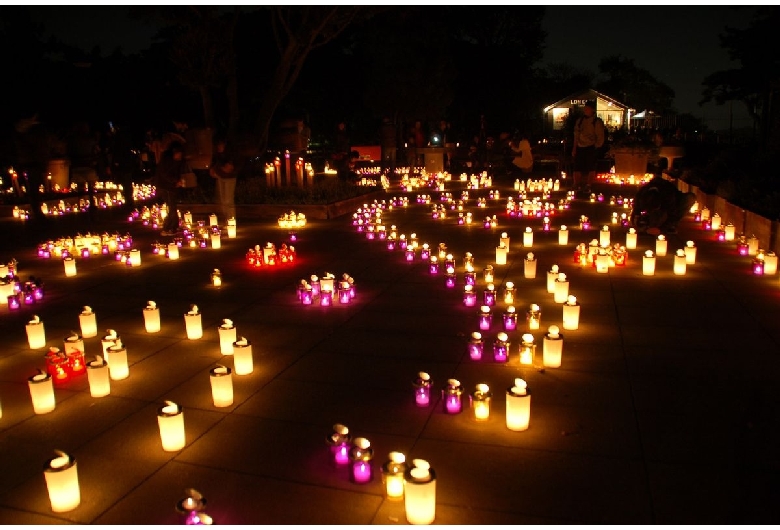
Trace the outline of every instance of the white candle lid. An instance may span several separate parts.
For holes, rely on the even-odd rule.
[[[228,368],[222,365],[219,365],[211,371],[216,374],[227,374],[228,372]]]
[[[528,333],[522,335],[522,341],[532,343],[534,340],[534,338],[532,334]]]
[[[685,253],[684,249],[678,249],[676,252],[676,256],[679,257],[685,257]]]
[[[695,247],[695,245],[694,241],[690,240],[686,242],[686,246],[689,248],[691,248]]]
[[[392,463],[397,464],[401,464],[405,463],[406,459],[406,457],[404,453],[395,451],[390,453],[389,454],[389,458]]]
[[[558,326],[552,325],[548,328],[548,330],[549,338],[554,339],[558,338],[559,336],[559,330]]]
[[[157,306],[156,302],[154,301],[148,301],[147,304],[147,309],[155,309]]]
[[[565,273],[559,273],[558,276],[557,281],[562,282],[563,282],[567,281],[567,277]]]
[[[522,395],[526,394],[527,390],[527,385],[526,381],[520,378],[516,378],[514,381],[514,385],[512,388],[512,392],[516,394],[520,394]]]
[[[104,362],[103,358],[99,355],[97,355],[95,359],[88,364],[93,367],[97,367],[101,366],[105,363]]]
[[[485,305],[484,305],[480,307],[481,312],[486,313],[492,312],[489,306]]]
[[[412,462],[413,466],[411,470],[409,471],[412,477],[416,479],[425,479],[430,477],[430,465],[427,461],[419,459],[414,459]]]
[[[482,334],[479,332],[472,332],[471,337],[475,340],[481,340],[482,338]]]
[[[39,316],[37,315],[33,315],[33,316],[29,322],[29,324],[39,324],[41,321]]]
[[[575,305],[577,304],[577,300],[576,296],[572,295],[569,295],[567,298],[567,305]]]
[[[507,283],[506,281],[506,287],[507,289],[511,289],[514,288],[514,283],[512,281],[508,281]]]
[[[225,329],[228,329],[233,327],[233,321],[230,319],[223,319],[223,323],[221,327]]]
[[[567,226],[565,225],[561,225],[560,229],[561,231],[565,231],[567,230]]]
[[[71,458],[65,452],[58,450],[53,451],[60,456],[58,456],[49,461],[49,467],[55,469],[59,469],[67,466],[71,462]]]
[[[559,266],[557,264],[553,264],[555,265],[552,265],[550,272],[554,274],[558,274],[559,270]]]
[[[82,314],[86,314],[85,315],[94,313],[93,312],[92,309],[90,306],[84,306],[82,312]]]
[[[348,434],[350,432],[349,431],[348,427],[342,424],[333,424],[332,430],[333,428],[334,433],[339,434],[343,436]]]
[[[515,313],[516,310],[514,306],[513,305],[509,305],[507,308],[506,312],[509,313]]]
[[[534,312],[539,311],[540,309],[539,305],[535,304],[531,304],[530,306],[530,310]]]
[[[608,225],[604,225],[602,228],[602,231],[607,232],[609,231],[609,227]]]
[[[196,305],[191,305],[190,310],[188,314],[190,315],[194,315],[198,314],[198,306]]]
[[[418,375],[419,379],[426,381],[430,380],[430,376],[428,373],[424,372],[419,372]]]
[[[658,235],[658,239],[659,241],[663,241],[665,240],[665,236],[663,234],[659,234],[661,235]]]
[[[457,388],[458,387],[462,386],[461,385],[460,381],[456,379],[448,379],[447,382],[448,386]]]
[[[495,289],[495,285],[493,283],[489,283],[487,286],[487,290],[490,291],[494,291]]]
[[[73,333],[65,340],[72,341],[76,341],[79,339],[79,335],[75,332],[71,332]]]
[[[484,394],[484,393],[488,393],[490,389],[488,385],[483,383],[481,383],[476,385],[476,390]]]
[[[653,251],[649,250],[648,249],[645,253],[645,257],[652,258],[653,256]]]
[[[244,337],[240,337],[235,343],[236,345],[243,346],[247,346],[248,344],[248,340]]]
[[[499,332],[497,335],[498,340],[503,341],[507,341],[508,337],[508,335],[507,334],[503,332]]]
[[[361,437],[359,437],[354,439],[353,444],[357,447],[363,450],[365,450],[369,448],[371,444],[369,440],[365,438]]]
[[[116,331],[112,329],[108,329],[104,338],[108,340],[112,340],[117,338],[117,336],[118,336]]]
[[[161,412],[165,414],[174,414],[178,413],[179,409],[179,406],[175,403],[171,401],[167,400],[165,401],[166,405],[165,406],[161,408]]]
[[[527,260],[529,261],[533,261],[534,259],[534,254],[532,253],[528,253],[527,256]]]
[[[501,237],[502,238],[507,238],[508,236],[507,232],[502,232]]]

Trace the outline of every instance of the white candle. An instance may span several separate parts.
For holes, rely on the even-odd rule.
[[[97,356],[96,359],[87,364],[87,372],[90,391],[92,397],[103,397],[110,394],[110,370],[107,362],[101,356]]]
[[[630,227],[626,235],[626,249],[636,249],[637,243],[637,233],[634,227]]]
[[[29,345],[31,349],[37,349],[44,348],[46,344],[44,324],[37,315],[34,315],[32,319],[26,324],[26,331]]]
[[[535,258],[533,253],[529,253],[524,261],[524,278],[532,279],[536,277],[537,261]]]
[[[686,257],[684,249],[680,249],[675,252],[673,267],[673,271],[675,275],[685,275],[686,271]]]
[[[610,230],[608,225],[604,225],[599,233],[599,246],[610,246]]]
[[[559,328],[553,325],[548,328],[548,333],[546,333],[543,339],[543,365],[546,367],[556,368],[561,366],[563,342],[563,335],[559,333]]]
[[[531,227],[526,227],[525,231],[523,234],[523,247],[529,248],[533,246],[533,231]]]
[[[76,461],[73,458],[61,451],[56,451],[58,456],[47,461],[44,470],[44,474],[52,510],[57,513],[70,511],[79,506],[81,500]]]
[[[130,252],[129,260],[132,267],[137,267],[141,265],[141,255],[140,250],[136,249],[132,249]]]
[[[196,340],[202,338],[203,331],[202,330],[202,323],[201,314],[196,305],[192,305],[190,311],[184,315],[187,338],[191,340]]]
[[[89,306],[85,306],[80,314],[79,319],[83,338],[89,338],[97,336],[97,330],[96,315]]]
[[[516,378],[513,386],[507,390],[506,397],[506,425],[509,430],[516,431],[524,431],[528,429],[530,420],[530,406],[531,396],[527,389],[527,383],[522,379]]]
[[[656,259],[651,250],[648,250],[643,257],[643,275],[654,275],[655,267],[655,263]]]
[[[553,289],[554,297],[554,302],[562,304],[566,302],[568,296],[569,288],[569,282],[565,273],[559,273],[557,278],[554,281]]]
[[[777,272],[778,266],[778,257],[774,252],[770,251],[765,253],[764,258],[764,275],[773,275]]]
[[[234,397],[233,393],[232,372],[230,368],[223,366],[218,366],[210,370],[210,379],[213,401],[215,407],[227,407],[233,404]]]
[[[434,523],[436,510],[436,475],[426,460],[414,459],[412,463],[412,467],[406,471],[404,483],[404,502],[407,521],[411,524],[418,525],[426,525]]]
[[[695,264],[696,260],[697,249],[693,241],[687,241],[685,248],[684,246],[684,251],[687,264]]]
[[[559,267],[557,264],[552,266],[550,271],[547,271],[547,280],[546,284],[547,288],[547,292],[554,295],[555,289],[555,282],[558,278],[559,272]]]
[[[558,237],[559,245],[567,245],[568,243],[568,239],[569,233],[568,229],[566,225],[562,225],[559,230]]]
[[[52,379],[50,374],[41,372],[28,379],[28,386],[35,414],[47,414],[55,409],[56,403]]]
[[[668,247],[668,242],[663,234],[658,236],[656,243],[656,256],[661,257],[666,256]]]
[[[508,251],[507,247],[499,245],[501,246],[496,247],[496,265],[506,265],[507,261],[507,251]]]
[[[241,337],[233,344],[234,354],[234,367],[236,375],[247,375],[253,373],[253,359],[252,344],[245,337]]]
[[[237,338],[236,328],[233,324],[232,320],[228,319],[224,319],[222,324],[219,326],[218,331],[220,342],[220,351],[222,355],[233,355],[233,344]]]
[[[155,301],[148,301],[146,306],[143,311],[145,328],[148,333],[154,333],[159,332],[161,328],[160,317],[160,312]]]
[[[563,324],[563,329],[568,330],[576,330],[578,329],[580,314],[580,306],[575,296],[569,295],[566,302],[563,306],[563,314],[562,318]]]
[[[64,271],[66,277],[71,277],[76,276],[77,272],[75,259],[69,256],[63,259]]]
[[[129,370],[127,352],[120,338],[117,338],[115,342],[107,348],[107,353],[109,361],[109,368],[110,378],[113,380],[121,380],[127,378],[129,375]]]
[[[167,452],[173,452],[178,451],[186,445],[186,435],[184,425],[183,408],[177,404],[166,400],[166,404],[158,409],[157,418],[163,450]]]
[[[178,260],[179,258],[179,248],[177,244],[177,243],[172,242],[168,244],[168,258],[171,260]]]

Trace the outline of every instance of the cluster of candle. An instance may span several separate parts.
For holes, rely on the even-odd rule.
[[[538,198],[528,199],[522,196],[516,199],[510,196],[507,201],[506,208],[506,213],[512,217],[531,217],[540,218],[554,216],[556,211],[568,209],[570,201],[562,199],[557,205],[551,202],[544,202]]]
[[[297,214],[293,211],[285,214],[278,218],[278,227],[286,229],[297,229],[305,227],[307,222],[305,214],[301,213],[297,213]]]
[[[529,178],[525,181],[518,179],[516,179],[513,186],[515,191],[533,193],[541,193],[556,192],[560,190],[560,182],[558,178],[553,181],[552,178],[545,180],[546,179],[534,180]]]
[[[97,182],[95,187],[96,193],[94,197],[94,206],[103,209],[122,205],[126,202],[121,186],[117,186],[110,183]],[[41,210],[44,215],[59,216],[69,213],[75,213],[86,212],[90,207],[89,198],[81,198],[72,200],[61,199],[51,205],[47,202],[41,203]],[[133,193],[136,200],[141,201],[155,197],[155,188],[147,185],[134,185]],[[15,205],[12,211],[13,218],[21,220],[29,219],[30,211]],[[72,184],[71,189],[61,190],[57,187],[56,191],[74,192],[76,184]]]
[[[205,512],[206,500],[201,493],[194,489],[190,488],[185,491],[186,497],[180,500],[176,505],[176,511],[184,516],[184,525],[213,525],[214,521],[212,517]]]
[[[297,299],[304,305],[313,305],[316,298],[319,298],[319,306],[332,306],[334,302],[334,297],[338,300],[339,304],[345,305],[350,303],[355,298],[356,292],[354,279],[347,272],[342,275],[341,279],[337,281],[334,274],[327,273],[322,277],[315,275],[311,275],[309,280],[301,279],[298,284],[296,290]]]
[[[139,222],[144,226],[150,226],[155,229],[162,225],[169,212],[166,202],[161,204],[153,204],[151,207],[147,206],[143,206],[141,210],[135,209],[128,215],[128,223]]]
[[[32,305],[44,298],[44,286],[43,281],[31,276],[28,281],[22,282],[18,274],[18,262],[13,258],[9,263],[0,263],[0,305],[7,304],[10,310],[18,310],[24,305]]]
[[[88,258],[94,255],[108,255],[118,250],[123,251],[132,248],[133,240],[129,233],[124,236],[117,234],[106,234],[101,235],[87,234],[60,238],[56,241],[52,240],[39,244],[37,250],[38,257],[46,259],[53,257],[63,258],[70,257]]]
[[[576,246],[574,252],[574,263],[583,266],[589,266],[596,269],[597,273],[607,273],[610,267],[618,266],[623,267],[627,265],[628,255],[627,247],[618,243],[611,245],[609,241],[602,239],[601,241],[594,239],[589,244],[581,243]]]
[[[249,249],[245,256],[248,263],[252,266],[258,268],[268,266],[287,265],[295,262],[297,254],[294,246],[282,243],[278,250],[273,243],[268,242],[263,248],[258,245]]]
[[[86,370],[83,348],[83,341],[76,333],[72,336],[67,338],[65,343],[66,351],[62,351],[56,347],[50,347],[45,357],[45,361],[47,372],[52,378],[55,384],[61,384],[68,381],[72,377],[85,374]]]
[[[608,184],[625,185],[642,185],[648,182],[653,178],[653,174],[649,173],[642,175],[620,175],[615,173],[615,168],[613,167],[609,173],[601,173],[597,174],[596,179]]]

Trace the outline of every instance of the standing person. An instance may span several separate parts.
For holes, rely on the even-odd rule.
[[[342,121],[338,123],[334,138],[334,148],[332,156],[338,173],[338,178],[343,181],[348,180],[350,160],[350,142],[346,128],[346,123]]]
[[[234,163],[232,157],[228,155],[226,140],[222,139],[218,139],[215,143],[213,156],[209,171],[212,178],[216,179],[217,198],[221,207],[221,214],[225,220],[236,217],[235,202],[236,172]]]
[[[604,145],[605,137],[605,129],[603,121],[596,114],[596,106],[594,101],[587,101],[584,107],[582,116],[575,121],[572,155],[574,159],[574,168],[573,177],[574,187],[589,194],[595,181],[598,150]]]
[[[531,173],[533,167],[533,156],[531,146],[526,134],[520,132],[510,143],[510,149],[514,155],[512,159],[512,163],[516,168],[520,169],[523,174]]]
[[[109,162],[108,169],[108,175],[113,182],[122,186],[124,200],[123,209],[126,213],[132,212],[134,208],[133,186],[135,173],[140,169],[138,156],[134,153],[134,148],[130,134],[123,126],[114,126],[109,131],[107,138],[107,154]]]
[[[48,132],[40,122],[37,113],[33,115],[19,120],[15,125],[15,135],[14,140],[16,152],[16,161],[20,174],[26,175],[26,192],[30,205],[31,218],[37,223],[43,222],[45,217],[41,208],[42,202],[39,188],[44,184],[52,149],[51,142]]]
[[[380,138],[382,165],[383,171],[393,174],[395,172],[397,147],[397,130],[395,125],[389,117],[384,117],[380,129]]]
[[[173,141],[162,155],[155,173],[155,183],[158,193],[167,205],[168,213],[163,225],[161,236],[175,236],[178,230],[179,222],[178,207],[180,190],[183,185],[182,176],[185,165],[183,145]]]

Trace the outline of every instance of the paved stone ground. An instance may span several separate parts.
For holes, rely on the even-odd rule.
[[[41,303],[12,312],[0,305],[0,455],[0,521],[4,524],[177,524],[182,518],[174,509],[187,487],[199,490],[209,500],[206,509],[217,524],[405,524],[404,502],[386,500],[378,470],[391,450],[429,461],[437,474],[436,524],[765,524],[779,521],[780,491],[779,294],[778,276],[754,276],[749,258],[739,257],[733,243],[719,243],[689,217],[669,240],[669,256],[658,258],[655,276],[642,275],[640,254],[655,247],[652,236],[641,236],[626,265],[603,274],[573,263],[574,245],[592,240],[615,207],[578,200],[551,224],[571,226],[569,246],[558,246],[557,232],[540,233],[541,220],[511,219],[502,212],[510,185],[482,211],[470,204],[476,220],[497,213],[497,229],[457,226],[455,219],[431,220],[429,207],[411,204],[384,214],[385,222],[434,246],[444,242],[458,261],[458,286],[451,290],[418,259],[414,262],[355,231],[348,217],[312,222],[299,233],[297,264],[275,269],[252,270],[243,259],[250,246],[284,242],[288,234],[270,222],[238,217],[238,238],[223,240],[222,249],[183,249],[179,262],[150,254],[156,233],[105,212],[92,222],[74,217],[55,221],[45,233],[4,218],[0,263],[16,257],[21,277],[43,278],[48,292]],[[495,267],[497,289],[510,280],[518,286],[517,307],[521,315],[532,302],[542,306],[542,328],[561,324],[562,308],[546,290],[545,272],[557,263],[583,307],[579,330],[565,331],[561,368],[521,368],[517,347],[526,322],[510,333],[511,355],[507,364],[470,360],[465,347],[470,333],[477,330],[477,310],[462,305],[463,255],[471,251],[478,271],[493,261],[501,233],[511,235],[508,265]],[[36,313],[45,323],[47,346],[62,347],[85,304],[95,309],[99,330],[116,329],[128,350],[130,376],[111,383],[111,395],[92,399],[85,375],[55,389],[57,408],[44,416],[33,413],[26,380],[44,366],[44,349],[30,350],[24,324]],[[78,275],[66,279],[61,262],[38,260],[34,247],[48,237],[90,230],[131,232],[144,263],[133,269],[101,256],[78,262]],[[217,327],[227,317],[254,346],[254,373],[234,378],[234,405],[216,409],[211,398],[209,370],[219,364],[233,367],[232,357],[220,355]],[[363,486],[350,482],[346,469],[331,467],[325,440],[333,423],[344,423],[354,435],[369,438],[375,451],[373,481]],[[77,458],[82,500],[75,510],[57,514],[51,510],[41,466],[59,449]],[[294,289],[298,280],[327,272],[354,276],[358,294],[349,306],[301,306]],[[490,419],[477,423],[467,402],[461,415],[445,415],[437,393],[448,378],[458,378],[469,393],[481,382],[494,391]],[[533,398],[529,430],[516,433],[505,428],[505,390],[518,376],[526,379]],[[186,445],[180,452],[163,452],[155,415],[166,399],[184,406]],[[415,407],[412,382],[421,370],[432,375],[436,400],[430,408]],[[696,242],[699,255],[684,277],[672,274],[673,253],[688,240]],[[183,318],[191,303],[202,308],[203,338],[187,340]],[[152,299],[161,309],[162,330],[146,334],[141,310]],[[523,278],[523,259],[529,250],[538,256],[537,278]],[[100,338],[86,338],[87,360],[100,353]],[[536,229],[533,248],[521,248],[524,227]],[[581,214],[589,215],[595,229],[584,233],[575,226]],[[634,190],[602,185],[605,195],[632,195]],[[208,284],[214,267],[224,274],[221,289]],[[612,242],[624,242],[625,229],[612,226]],[[491,342],[500,329],[496,324],[484,337]],[[541,357],[542,331],[534,333]]]

